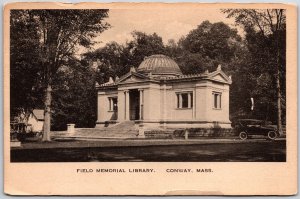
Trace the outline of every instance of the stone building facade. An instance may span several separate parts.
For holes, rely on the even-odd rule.
[[[209,128],[217,126],[224,128],[230,128],[231,124],[229,117],[229,89],[231,82],[231,77],[229,77],[221,70],[221,66],[217,67],[216,71],[210,72],[206,71],[204,74],[183,75],[179,67],[174,60],[164,55],[154,55],[146,57],[137,69],[133,68],[128,73],[121,77],[114,80],[111,77],[108,83],[96,86],[98,93],[98,101],[97,126],[106,126],[120,123],[126,121],[132,121],[147,128]]]

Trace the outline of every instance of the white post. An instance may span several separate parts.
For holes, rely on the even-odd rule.
[[[182,96],[183,95],[179,94],[179,108],[182,108]]]
[[[142,120],[143,120],[143,89],[139,89],[140,99],[140,104],[139,115],[139,119]]]
[[[129,110],[130,112],[129,107],[129,100],[130,102],[129,95],[129,91],[127,91],[129,90],[125,91],[125,102],[126,100],[125,109],[125,120],[130,120],[130,119]]]
[[[112,98],[109,97],[108,100],[109,98],[109,111],[113,110],[112,109],[112,104],[111,106],[112,102],[111,104]]]
[[[191,108],[191,93],[188,93],[188,108]]]
[[[164,97],[163,104],[163,116],[164,122],[167,118],[167,88],[165,83],[164,87],[164,91],[163,96],[164,94],[163,99]]]
[[[188,140],[188,130],[185,130],[185,135],[184,133],[185,137],[185,140]]]
[[[142,107],[141,111],[142,109],[141,116],[141,120],[145,119],[144,118],[144,90],[142,90]]]
[[[127,98],[126,100],[127,95],[126,97],[126,91],[124,91],[124,110],[123,108],[124,112],[124,120],[126,120],[126,102]]]
[[[138,138],[145,138],[144,130],[143,125],[139,125],[139,131]]]
[[[193,99],[193,109],[192,107],[193,111],[193,119],[197,118],[196,117],[196,93],[194,89],[193,93],[193,97],[192,95]]]
[[[67,133],[70,134],[74,134],[75,132],[75,124],[67,124]]]

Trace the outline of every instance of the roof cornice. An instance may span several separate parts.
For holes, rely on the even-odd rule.
[[[201,80],[207,80],[211,81],[230,85],[232,82],[231,77],[226,75],[221,69],[219,69],[215,71],[210,73],[207,71],[204,73],[200,74],[196,74],[182,75],[175,77],[167,77],[163,76],[159,77],[150,77],[141,73],[131,71],[122,76],[121,78],[114,82],[109,82],[99,85],[96,86],[97,89],[104,88],[114,88],[118,86],[119,85],[129,84],[140,83],[161,83],[166,82],[164,83],[171,82],[194,81]],[[142,81],[132,82],[122,82],[131,76],[135,76],[138,77],[142,79]],[[215,76],[220,75],[221,75],[224,80],[224,81],[216,79],[214,79]]]

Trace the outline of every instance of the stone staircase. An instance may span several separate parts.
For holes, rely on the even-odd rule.
[[[133,138],[137,137],[138,133],[138,129],[135,126],[134,122],[132,121],[126,121],[110,127],[94,128],[75,128],[75,133],[71,135],[70,135],[66,133],[61,133],[55,134],[55,132],[52,133],[52,137],[55,138],[69,137],[70,138],[85,138],[89,139],[106,138]]]

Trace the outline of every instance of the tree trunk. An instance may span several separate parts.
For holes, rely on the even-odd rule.
[[[278,66],[277,73],[276,85],[277,89],[277,128],[280,135],[282,134],[282,121],[281,114],[282,116],[281,105],[281,92],[280,81],[279,77],[280,79],[280,73],[279,68]]]
[[[279,50],[279,46],[278,41],[279,43],[279,39],[278,34],[276,38],[277,40],[277,49],[276,66],[277,64],[276,69],[276,81],[277,99],[277,129],[280,135],[282,135],[282,121],[281,114],[282,116],[281,105],[281,94],[280,77],[280,67],[279,58],[280,54]]]
[[[50,84],[49,83],[46,89],[45,102],[44,100],[45,108],[44,119],[43,136],[42,141],[51,141],[50,135],[51,115],[51,93],[52,89]]]

